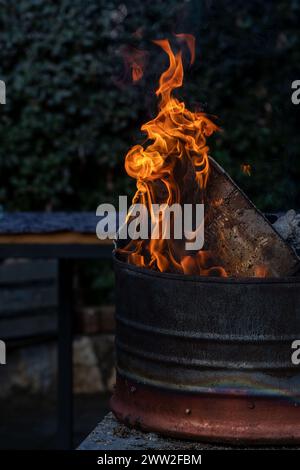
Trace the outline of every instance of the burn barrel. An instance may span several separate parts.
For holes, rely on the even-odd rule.
[[[249,278],[245,279],[199,277],[155,272],[125,263],[114,256],[116,280],[116,321],[117,383],[111,402],[112,409],[117,418],[128,425],[177,437],[226,442],[271,443],[300,443],[300,366],[292,363],[292,342],[300,338],[300,278]]]

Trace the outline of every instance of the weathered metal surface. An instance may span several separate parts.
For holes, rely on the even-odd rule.
[[[149,394],[159,397],[152,402],[154,416],[160,414],[171,396],[175,406],[170,408],[169,418],[155,430],[170,432],[169,420],[175,413],[174,424],[179,418],[175,411],[181,402],[188,408],[189,398],[198,409],[204,408],[212,414],[212,428],[208,428],[209,414],[202,421],[196,412],[194,432],[184,428],[187,420],[185,416],[180,433],[193,437],[222,439],[241,438],[251,441],[260,438],[270,441],[300,439],[300,417],[297,406],[300,399],[300,368],[291,363],[291,342],[300,337],[300,278],[264,279],[245,279],[196,277],[153,272],[115,260],[116,282],[116,311],[117,329],[116,338],[118,374],[122,379],[149,387]],[[112,402],[114,412],[122,419],[130,415],[131,425],[138,417],[147,429],[152,429],[153,422],[144,410],[143,401],[129,402],[121,381],[117,386],[115,396]],[[275,418],[260,426],[260,434],[253,430],[256,424],[247,425],[249,411],[242,412],[250,399],[258,403],[264,420],[274,407]],[[292,415],[289,405],[298,418],[298,429],[289,435],[289,423]],[[275,420],[287,418],[286,432],[273,429]],[[227,417],[228,429],[234,427],[227,435],[225,431]],[[236,408],[236,420],[229,419]],[[218,420],[220,414],[219,428],[212,434]],[[254,421],[259,418],[259,413],[253,412]],[[161,402],[161,396],[166,396],[166,403]],[[270,426],[270,434],[266,432],[265,426]],[[248,430],[244,432],[241,427],[241,422]]]
[[[119,376],[117,380],[116,391],[111,401],[111,405],[114,413],[119,420],[130,426],[146,431],[151,431],[179,438],[238,444],[243,443],[261,444],[272,443],[282,443],[295,444],[300,442],[300,407],[297,401],[282,399],[269,399],[265,397],[237,396],[205,394],[206,395],[166,391],[156,388],[129,381]]]
[[[299,259],[293,250],[274,229],[265,217],[258,210],[224,170],[214,160],[210,159],[211,166],[209,179],[206,192],[205,248],[218,256],[222,265],[230,276],[251,277],[258,273],[264,273],[268,276],[281,277],[292,275],[299,271]]]

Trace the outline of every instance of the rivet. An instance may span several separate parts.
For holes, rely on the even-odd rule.
[[[187,415],[190,415],[191,413],[191,409],[187,408],[185,411],[186,416]]]

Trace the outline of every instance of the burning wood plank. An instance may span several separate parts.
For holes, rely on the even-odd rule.
[[[206,190],[206,204],[205,249],[217,254],[222,263],[226,268],[227,275],[238,277],[281,277],[295,275],[300,269],[299,259],[294,251],[275,230],[263,215],[246,196],[219,164],[210,157],[210,173],[209,180]]]

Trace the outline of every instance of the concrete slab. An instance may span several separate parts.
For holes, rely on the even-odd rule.
[[[242,446],[238,446],[218,445],[211,443],[198,442],[173,439],[160,436],[155,433],[147,433],[129,428],[117,421],[112,413],[108,413],[105,417],[96,427],[91,433],[79,446],[77,450],[85,450],[108,451],[118,450],[161,451],[170,451],[175,450],[190,451],[213,450],[245,449],[248,447]],[[250,449],[295,449],[299,450],[299,447],[293,446],[285,447],[283,446],[271,447],[254,446]]]

